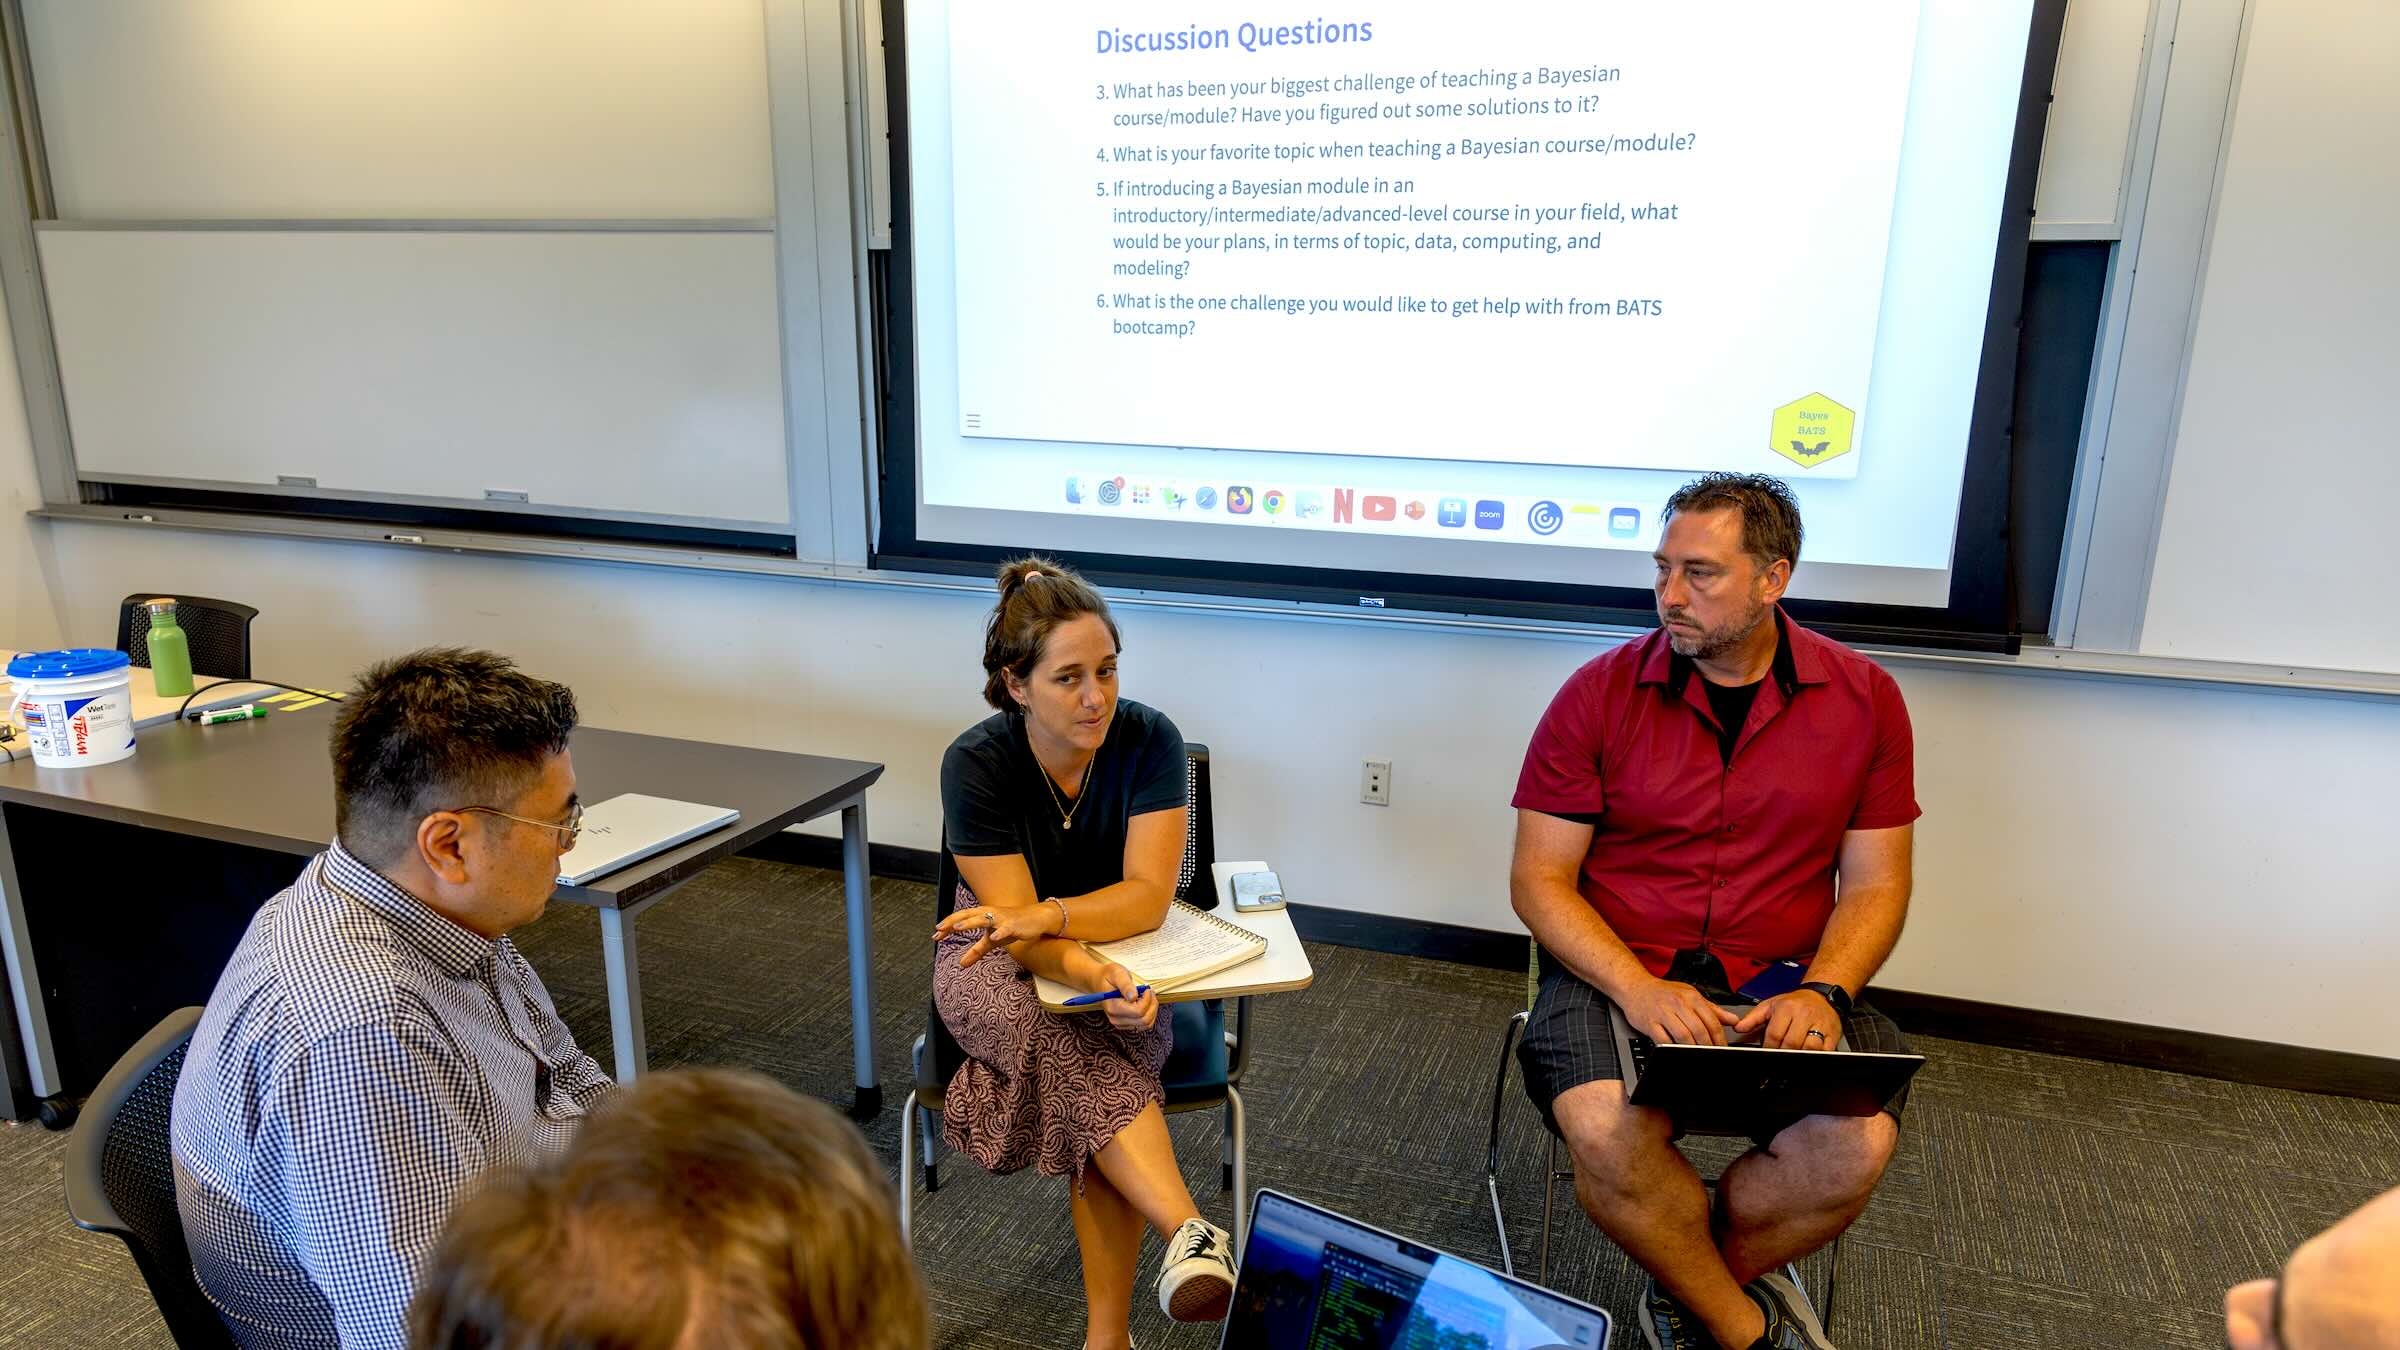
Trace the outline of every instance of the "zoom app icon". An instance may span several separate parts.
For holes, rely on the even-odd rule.
[[[1560,506],[1552,500],[1542,500],[1534,503],[1527,514],[1527,525],[1536,535],[1545,536],[1555,534],[1564,524],[1565,515]]]

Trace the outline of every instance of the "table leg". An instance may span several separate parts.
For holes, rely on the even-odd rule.
[[[31,1117],[37,1100],[60,1092],[60,1080],[23,902],[23,889],[9,839],[4,813],[0,815],[0,960],[4,960],[18,1042],[23,1056],[23,1067],[31,1099],[19,1101],[10,1081],[14,1073],[0,1074],[0,1097],[7,1097],[8,1119]]]
[[[882,1093],[877,1076],[873,1034],[874,1022],[871,910],[867,831],[863,795],[842,809],[844,883],[856,1090],[851,1115],[865,1121],[880,1114]]]
[[[614,1053],[615,1081],[628,1086],[647,1068],[645,1032],[639,980],[638,962],[632,917],[620,909],[604,907],[599,909]]]

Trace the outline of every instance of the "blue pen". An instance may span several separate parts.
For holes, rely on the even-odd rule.
[[[1064,1001],[1061,1006],[1070,1007],[1080,1007],[1089,1006],[1121,997],[1119,991],[1110,990],[1079,995]],[[1134,992],[1134,998],[1147,993],[1150,987],[1146,985],[1139,985]]]

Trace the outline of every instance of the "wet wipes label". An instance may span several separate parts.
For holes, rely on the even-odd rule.
[[[128,693],[114,692],[95,696],[27,699],[22,706],[22,713],[37,760],[72,760],[98,757],[113,758],[133,743],[134,729]]]

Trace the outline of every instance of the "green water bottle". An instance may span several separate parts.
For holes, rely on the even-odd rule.
[[[148,662],[151,669],[155,693],[161,697],[180,697],[193,693],[194,683],[187,636],[178,625],[175,599],[157,598],[146,602],[151,624],[147,638]]]

